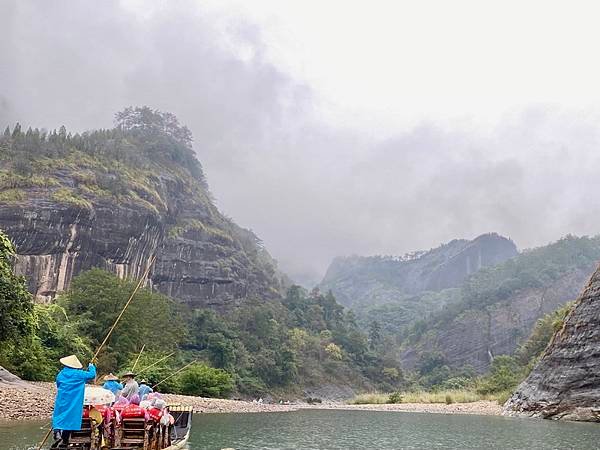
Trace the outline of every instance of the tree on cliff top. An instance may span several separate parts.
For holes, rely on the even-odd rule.
[[[143,107],[128,107],[115,114],[115,124],[117,129],[139,140],[143,149],[151,156],[157,156],[183,165],[207,188],[201,166],[192,147],[193,140],[191,131],[185,125],[181,125],[174,114],[153,109],[143,105]]]
[[[185,125],[181,125],[175,115],[171,113],[154,110],[146,106],[142,107],[128,107],[121,111],[115,114],[115,122],[118,128],[129,131],[140,132],[145,134],[164,135],[172,138],[179,143],[191,149],[192,141],[192,135],[190,130]]]

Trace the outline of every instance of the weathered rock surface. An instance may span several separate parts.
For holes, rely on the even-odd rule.
[[[25,382],[15,375],[11,373],[2,367],[0,365],[0,383],[4,384],[19,385],[25,384]]]
[[[600,331],[600,268],[592,276],[589,282],[565,320],[562,329],[556,333],[541,358],[525,381],[521,384],[505,406],[504,413],[508,415],[523,415],[542,418],[589,421],[600,421]]]
[[[495,265],[517,255],[517,248],[512,241],[497,234],[492,233],[482,235],[473,240],[455,240],[427,252],[418,252],[403,258],[389,257],[366,257],[354,256],[334,259],[320,285],[322,290],[331,290],[341,304],[354,308],[358,308],[398,301],[404,297],[418,294],[424,291],[437,291],[460,286],[466,277],[484,267]]]
[[[146,282],[155,289],[195,307],[227,307],[253,295],[268,299],[278,295],[279,283],[273,261],[250,231],[242,229],[223,216],[212,203],[202,185],[188,176],[178,177],[169,172],[159,173],[150,181],[156,193],[151,202],[133,196],[134,200],[96,194],[78,184],[78,171],[62,170],[51,174],[60,184],[45,188],[31,187],[24,189],[25,195],[22,201],[0,202],[0,226],[16,244],[18,255],[14,271],[26,277],[31,291],[40,302],[48,301],[69,287],[72,278],[82,271],[94,267],[104,268],[122,277],[140,278],[155,254],[157,259]],[[57,200],[57,193],[65,189],[73,189],[81,199],[80,204]]]
[[[487,370],[494,356],[514,353],[520,344],[531,332],[537,320],[544,315],[553,311],[576,298],[577,294],[588,279],[594,268],[590,267],[573,270],[541,289],[527,289],[519,292],[502,302],[479,309],[470,309],[446,322],[441,324],[431,331],[416,344],[407,346],[401,357],[403,367],[415,368],[421,354],[438,350],[444,355],[452,367],[459,368],[469,365],[474,368],[476,372],[481,373]]]

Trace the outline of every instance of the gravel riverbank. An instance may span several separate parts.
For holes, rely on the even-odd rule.
[[[430,413],[453,414],[499,415],[502,413],[502,406],[494,401],[475,401],[477,402],[447,404],[443,403],[412,403],[390,404],[363,404],[357,405],[337,404],[326,404],[319,406],[319,409],[354,410],[383,411],[396,411],[407,412]]]
[[[207,398],[168,394],[164,396],[169,403],[179,403],[192,406],[197,413],[245,413],[268,412],[285,412],[303,409],[327,409],[418,412],[430,413],[495,415],[501,415],[501,406],[494,402],[488,401],[480,401],[471,403],[439,404],[388,404],[366,405],[348,405],[341,403],[326,403],[315,405],[309,405],[305,403],[292,404],[288,405],[257,403],[243,401]],[[50,418],[52,413],[55,393],[54,383],[25,383],[16,385],[0,383],[0,419],[7,420],[42,419]]]

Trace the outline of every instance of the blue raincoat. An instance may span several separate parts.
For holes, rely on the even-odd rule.
[[[118,393],[123,390],[123,388],[122,384],[114,380],[109,380],[104,383],[102,387],[107,390],[111,391],[116,397]]]
[[[139,387],[138,394],[140,398],[140,400],[144,400],[144,397],[148,394],[153,392],[153,389],[144,383],[141,383]]]
[[[57,390],[52,421],[52,425],[53,429],[64,430],[81,430],[85,384],[87,380],[94,379],[96,375],[96,369],[94,365],[90,363],[87,371],[85,370],[64,367],[59,373],[56,378]]]

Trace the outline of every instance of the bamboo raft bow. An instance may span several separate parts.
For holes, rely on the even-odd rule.
[[[109,330],[106,336],[92,357],[91,362],[96,361],[98,355],[110,337],[129,305],[132,301],[135,295],[140,288],[143,284],[147,277],[156,259],[156,255],[153,255],[143,275],[140,279],[134,290],[118,316],[113,324]],[[41,450],[48,438],[52,432],[52,428],[50,425],[50,428],[45,436],[42,441],[37,448],[37,450]]]

